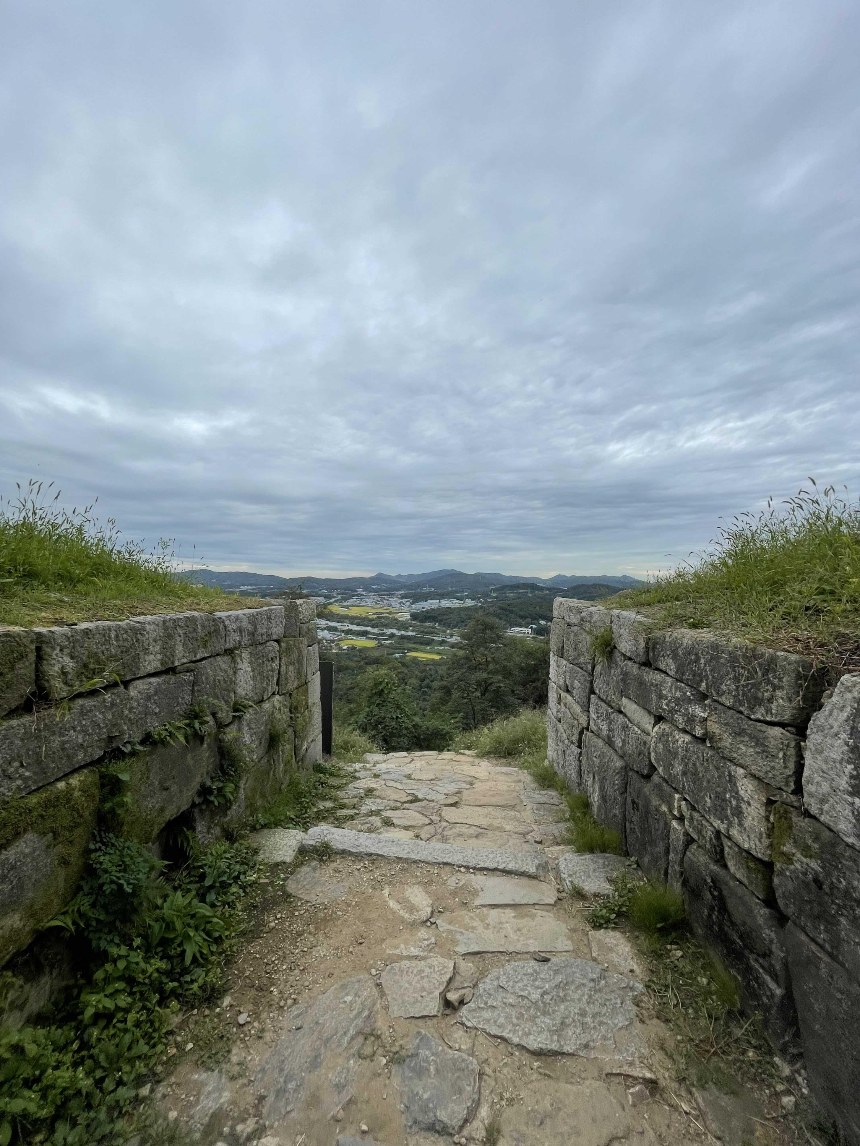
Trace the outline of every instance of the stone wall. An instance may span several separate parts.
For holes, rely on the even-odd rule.
[[[548,723],[549,761],[572,789],[586,794],[597,820],[614,827],[647,876],[682,888],[693,931],[740,977],[746,1008],[760,1012],[771,1040],[785,1054],[802,1047],[813,1092],[840,1125],[848,1143],[860,1144],[860,675],[844,676],[832,692],[805,657],[760,648],[706,631],[658,631],[644,616],[561,598],[556,600],[552,627]]]
[[[84,867],[89,840],[98,821],[160,853],[173,827],[190,827],[206,842],[242,825],[275,796],[295,768],[308,769],[321,758],[320,678],[314,602],[298,600],[261,608],[219,613],[183,613],[28,630],[0,628],[0,967],[21,951],[72,898]]]

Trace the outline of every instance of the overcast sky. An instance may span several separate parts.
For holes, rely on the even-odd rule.
[[[444,566],[534,574],[642,572],[673,564],[713,536],[720,518],[794,492],[809,474],[858,490],[860,474],[860,261],[860,7],[855,0],[672,0],[427,0],[271,0],[24,0],[0,3],[0,494],[32,476],[55,480],[74,502],[96,496],[130,537],[173,537],[215,567],[284,572],[409,572]]]

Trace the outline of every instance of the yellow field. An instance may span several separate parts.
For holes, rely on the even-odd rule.
[[[332,605],[328,607],[330,611],[335,613],[352,616],[392,616],[404,610],[390,607],[374,606],[346,606]]]
[[[338,642],[340,646],[345,648],[352,647],[374,647],[379,643],[375,640],[371,639],[345,639]]]
[[[440,654],[425,652],[410,651],[405,655],[422,659],[429,659],[436,660],[443,659]]]

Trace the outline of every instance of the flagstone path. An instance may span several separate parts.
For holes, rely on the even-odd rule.
[[[565,894],[558,863],[566,857],[564,807],[556,792],[541,790],[525,772],[469,753],[399,753],[367,757],[344,792],[355,807],[330,809],[331,821],[306,833],[273,830],[257,834],[262,857],[269,862],[262,921],[234,968],[232,994],[209,1012],[186,1016],[175,1034],[177,1068],[155,1095],[163,1110],[205,1146],[454,1146],[487,1143],[491,1146],[676,1146],[713,1140],[691,1095],[675,1080],[663,1046],[672,1036],[651,1015],[636,953],[621,933],[588,932],[582,902]],[[201,1040],[228,1038],[233,1042],[227,1060],[213,1069],[201,1068]],[[750,1141],[759,1141],[749,1120]]]

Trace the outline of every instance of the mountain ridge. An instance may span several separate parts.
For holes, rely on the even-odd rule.
[[[528,577],[495,573],[479,573],[470,574],[454,569],[438,569],[426,573],[388,574],[381,572],[369,577],[322,578],[313,576],[284,578],[278,575],[253,573],[242,571],[216,571],[203,568],[180,573],[182,578],[197,584],[234,590],[244,587],[271,591],[281,588],[296,588],[300,586],[310,592],[316,589],[345,590],[424,589],[438,591],[462,591],[486,589],[505,584],[532,584],[540,587],[564,589],[587,584],[604,584],[619,589],[639,587],[645,582],[625,575],[569,575],[557,574],[550,578]]]

